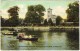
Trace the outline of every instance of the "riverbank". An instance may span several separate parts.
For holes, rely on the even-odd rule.
[[[16,27],[0,27],[3,28],[79,28],[79,26],[18,26]]]
[[[30,27],[32,26],[23,27],[25,26],[18,27],[20,26],[16,27],[1,27],[1,29],[6,29],[4,28],[9,29],[14,29],[18,31],[21,30],[26,29],[28,31],[67,31],[79,29],[79,27],[77,26],[73,27],[75,26],[48,26],[44,27],[40,26],[38,27],[36,26],[32,27],[34,26]]]

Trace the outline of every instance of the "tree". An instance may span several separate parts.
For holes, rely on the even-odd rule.
[[[56,21],[56,25],[60,25],[60,24],[62,20],[63,19],[59,16],[57,16]]]
[[[53,26],[53,22],[51,18],[48,20],[48,25]]]
[[[13,7],[8,10],[9,16],[10,18],[7,20],[10,25],[8,26],[15,26],[19,25],[19,18],[18,14],[19,8],[16,6]]]
[[[0,16],[1,20],[1,26],[5,26],[5,20],[6,19],[2,18],[2,16]]]
[[[71,3],[70,2],[69,7],[66,11],[67,15],[67,21],[72,22],[79,22],[79,2],[77,1],[73,3]]]
[[[47,26],[48,24],[47,19],[44,20],[44,25]]]
[[[45,16],[44,15],[43,11],[44,13],[45,9],[42,5],[38,4],[40,5],[34,5],[28,6],[28,13],[27,11],[26,16],[24,22],[25,22],[29,25],[37,25],[41,24],[42,20],[43,22],[43,17],[41,16]]]

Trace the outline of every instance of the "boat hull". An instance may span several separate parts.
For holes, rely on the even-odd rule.
[[[12,34],[2,34],[5,35],[14,35]]]
[[[37,38],[18,38],[16,39],[22,40],[33,41],[37,41],[39,39]]]

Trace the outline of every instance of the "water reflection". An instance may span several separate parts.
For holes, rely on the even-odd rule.
[[[74,30],[70,32],[67,32],[67,39],[68,39],[67,43],[69,47],[69,49],[74,49],[75,50],[79,49],[79,30]]]
[[[18,49],[17,45],[18,47],[18,42],[16,40],[12,40],[7,43],[9,43],[8,47],[10,48],[8,49],[15,50],[13,49]],[[16,46],[15,47],[15,45],[16,45]]]
[[[2,40],[1,42],[2,44],[1,43],[2,47],[1,49],[6,50],[4,49],[9,50],[32,50],[30,49],[35,50],[70,50],[68,49],[73,50],[75,49],[76,50],[80,49],[79,48],[79,32],[78,31],[80,30],[75,30],[67,32],[48,32],[34,31],[28,31],[24,30],[24,33],[26,33],[26,35],[33,34],[31,35],[35,35],[39,38],[38,41],[24,41],[26,40],[18,41],[20,40],[16,39],[16,36],[12,36],[2,35]]]

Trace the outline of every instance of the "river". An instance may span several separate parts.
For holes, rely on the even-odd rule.
[[[1,49],[4,50],[78,50],[79,48],[79,30],[73,30],[69,31],[42,31],[44,32],[38,31],[22,31],[27,35],[31,34],[32,35],[36,35],[38,37],[38,41],[31,41],[21,40],[21,41],[17,39],[16,40],[16,36],[8,35],[1,35]],[[5,32],[7,31],[6,29]]]

